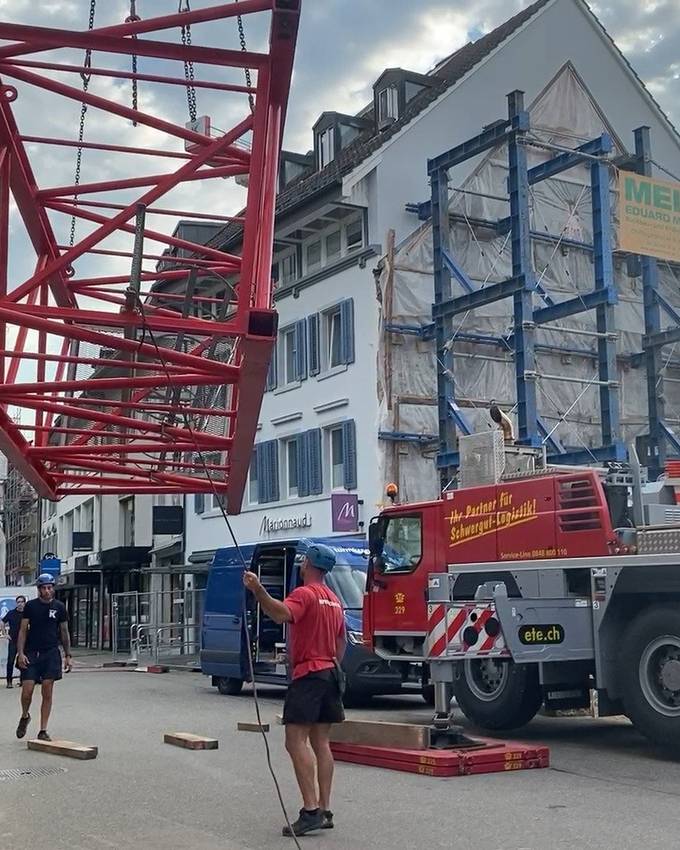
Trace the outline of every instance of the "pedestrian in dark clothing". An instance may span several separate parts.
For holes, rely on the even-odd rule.
[[[67,623],[67,613],[64,604],[54,598],[54,580],[50,574],[41,574],[37,580],[38,598],[30,601],[24,607],[17,648],[17,664],[21,670],[22,693],[21,698],[22,714],[16,730],[17,738],[24,738],[31,718],[29,712],[35,686],[40,683],[42,697],[40,730],[37,739],[47,741],[52,740],[46,730],[52,706],[53,683],[62,678],[62,658],[58,643],[64,647],[64,671],[69,672],[72,668],[70,638]]]
[[[284,706],[285,744],[292,761],[303,802],[299,817],[291,826],[283,829],[283,835],[303,835],[314,830],[334,828],[333,815],[329,808],[334,765],[329,739],[331,724],[344,721],[341,662],[346,648],[346,639],[343,609],[340,601],[324,582],[324,576],[335,566],[335,554],[330,547],[315,543],[307,549],[300,571],[304,584],[296,589],[282,602],[268,594],[255,574],[246,570],[243,583],[254,595],[265,614],[276,622],[290,624],[290,660],[292,675]]]
[[[7,683],[7,688],[13,688],[13,677],[15,662],[17,654],[17,642],[19,634],[23,610],[27,600],[25,596],[20,595],[15,598],[16,608],[7,612],[2,618],[2,626],[0,626],[0,637],[7,637],[9,641],[8,649],[6,675]]]

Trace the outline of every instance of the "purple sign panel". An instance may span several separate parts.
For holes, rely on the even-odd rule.
[[[358,531],[359,527],[358,508],[358,496],[355,494],[342,494],[340,493],[331,495],[332,523],[332,532],[351,532]]]

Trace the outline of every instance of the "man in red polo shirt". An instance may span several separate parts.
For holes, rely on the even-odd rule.
[[[346,649],[346,639],[343,609],[340,600],[324,583],[324,576],[335,566],[335,554],[329,547],[316,543],[307,549],[300,571],[304,585],[297,588],[282,602],[271,597],[253,572],[244,572],[244,584],[254,595],[265,613],[277,623],[290,623],[290,654],[292,681],[287,692],[283,713],[286,747],[292,761],[304,804],[298,819],[292,825],[293,834],[302,835],[314,830],[334,828],[333,815],[329,808],[334,766],[329,740],[330,725],[344,720],[340,663]],[[291,835],[289,828],[284,827],[283,835]],[[317,771],[319,793],[317,797]]]

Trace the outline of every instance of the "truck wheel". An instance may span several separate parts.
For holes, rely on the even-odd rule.
[[[225,695],[239,695],[244,684],[242,680],[235,678],[229,678],[221,677],[217,679],[217,688],[220,694]]]
[[[372,699],[372,694],[356,690],[347,685],[343,697],[343,706],[347,708],[359,708],[368,705]]]
[[[625,635],[619,659],[621,690],[626,713],[636,728],[652,741],[677,757],[680,756],[680,613],[676,608],[668,606],[655,606],[644,611],[635,619]]]
[[[497,731],[515,729],[528,723],[538,711],[542,703],[542,696],[538,680],[538,673],[536,665],[520,665],[513,662],[488,658],[480,660],[467,660],[457,665],[454,684],[454,693],[458,705],[468,719],[481,728]]]

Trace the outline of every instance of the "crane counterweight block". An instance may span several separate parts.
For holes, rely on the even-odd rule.
[[[79,31],[0,21],[0,302],[0,449],[43,498],[103,493],[218,493],[230,513],[239,513],[277,331],[271,273],[278,166],[301,8],[301,0],[245,0],[216,4],[196,1],[180,13],[116,20],[108,4]],[[255,20],[258,30],[266,18],[269,29],[268,50],[253,52],[246,48],[242,21]],[[40,134],[42,115],[61,114],[63,127],[75,126],[80,112],[80,131],[65,139]],[[196,118],[197,99],[202,100],[198,116],[234,116],[227,129],[217,129],[209,117]],[[117,81],[132,83],[132,107],[121,103]],[[229,42],[229,29],[241,39],[242,51],[213,46]],[[13,112],[15,101],[40,104],[37,109]],[[75,180],[63,180],[64,169],[75,167]],[[56,237],[70,227],[69,245]],[[18,226],[10,225],[10,213],[16,206]],[[16,269],[33,265],[31,274],[17,275]],[[24,261],[9,268],[10,254]],[[168,217],[175,222],[174,232],[166,232]],[[74,63],[73,49],[85,54]]]

